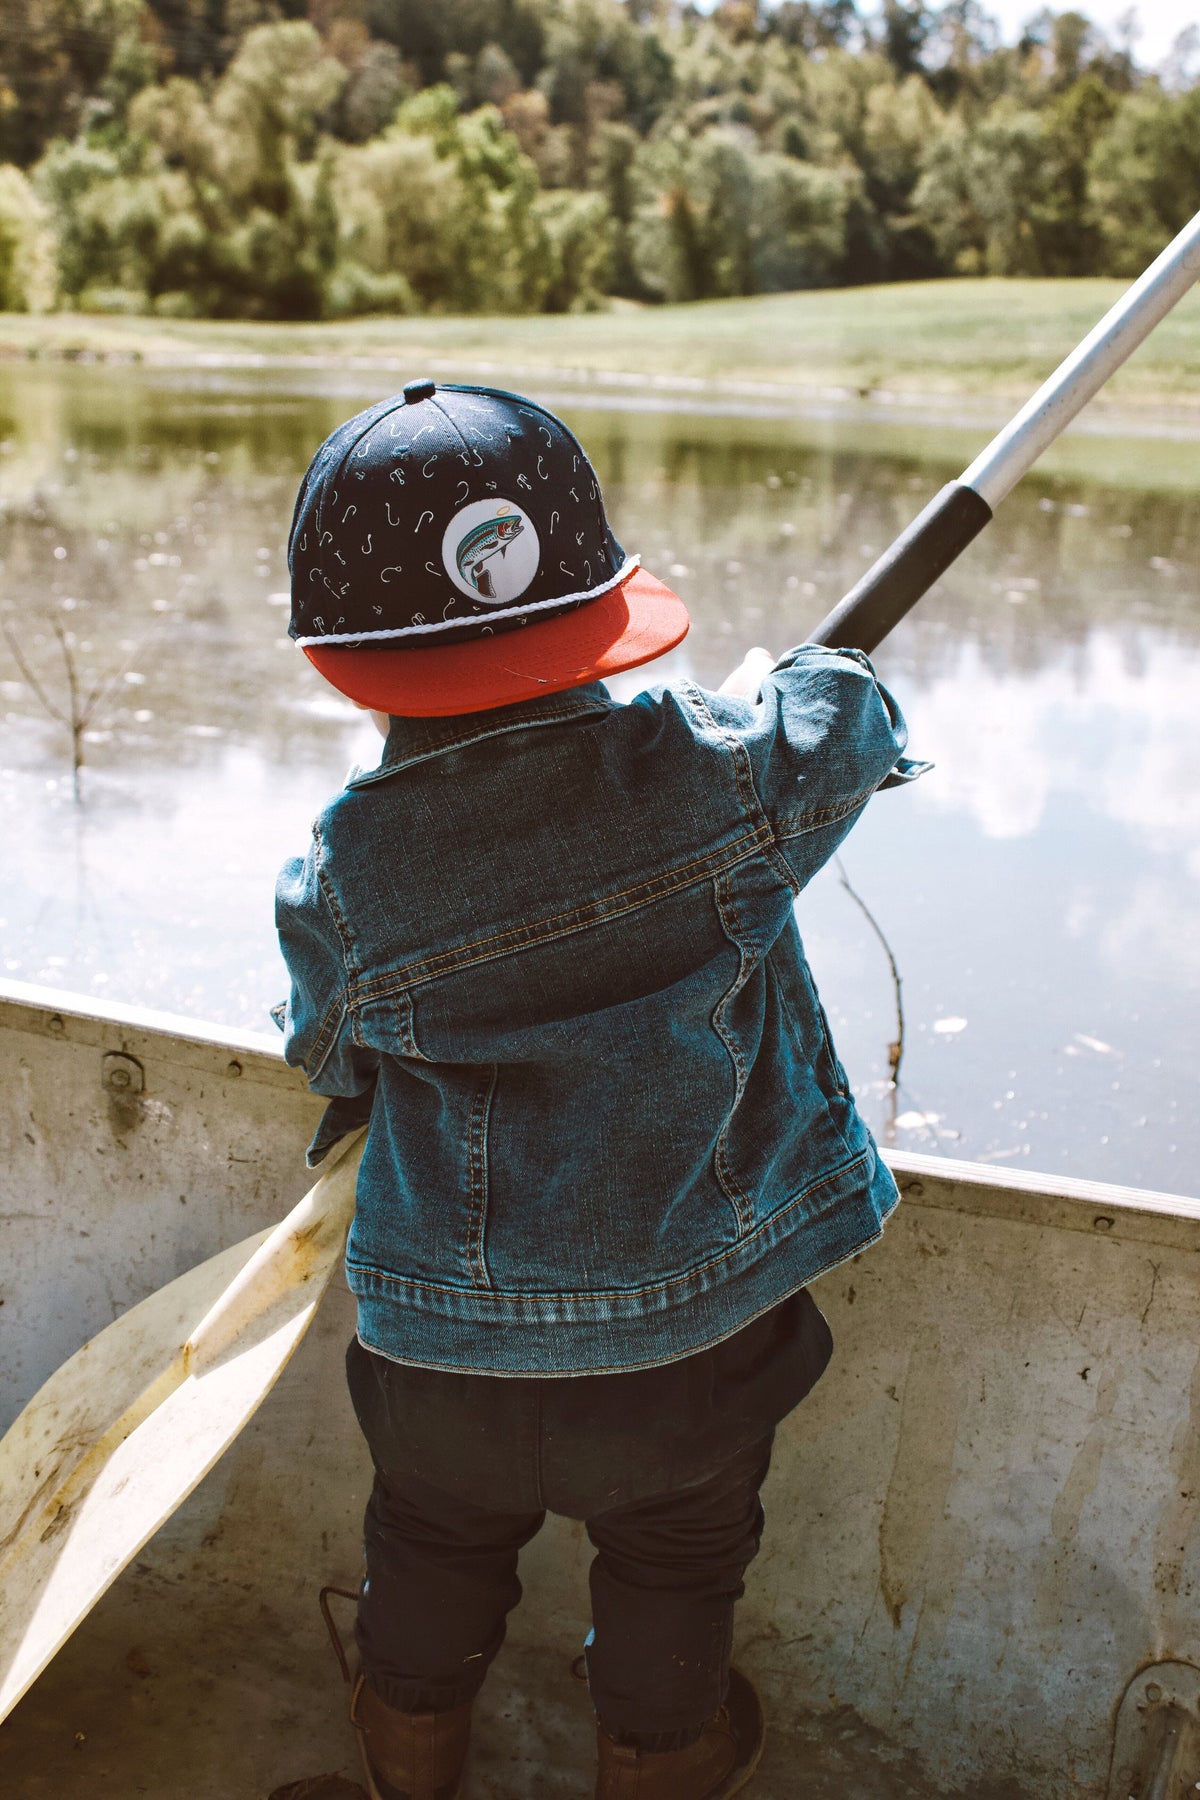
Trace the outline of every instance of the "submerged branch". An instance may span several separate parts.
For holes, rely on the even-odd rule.
[[[904,1050],[905,1026],[902,999],[902,981],[897,962],[887,937],[872,912],[850,882],[839,855],[834,857],[834,862],[841,885],[862,913],[881,945],[887,957],[892,976],[896,1013],[896,1037],[888,1046],[887,1054],[891,1089],[894,1098],[898,1088],[900,1068]]]
[[[47,621],[59,647],[65,673],[69,711],[65,711],[49,694],[26,657],[8,619],[0,619],[0,630],[27,685],[47,715],[70,731],[72,741],[73,789],[75,801],[81,801],[85,733],[95,716],[113,697],[128,673],[155,636],[156,624],[134,645],[129,657],[115,672],[98,676],[85,693],[76,656],[73,635],[66,630],[60,618],[54,616]]]
[[[54,703],[48,696],[25,658],[17,640],[7,620],[0,622],[0,630],[24,679],[47,714],[56,722],[69,726],[72,721]]]
[[[73,774],[73,792],[76,803],[82,799],[83,734],[87,721],[87,713],[81,702],[78,677],[71,638],[57,617],[50,622],[59,645],[66,673],[70,710],[69,726],[72,736]]]

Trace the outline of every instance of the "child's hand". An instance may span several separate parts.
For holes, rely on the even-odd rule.
[[[764,678],[775,667],[776,659],[771,652],[760,646],[749,649],[743,661],[720,686],[719,693],[751,699],[756,698]]]

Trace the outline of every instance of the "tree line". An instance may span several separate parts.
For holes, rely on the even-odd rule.
[[[958,274],[1035,275],[1134,274],[1200,206],[1200,32],[1183,33],[1167,68],[1151,76],[1080,12],[1043,10],[1007,45],[977,0],[892,0],[865,16],[853,0],[724,0],[706,12],[669,0],[5,0],[0,20],[0,308],[151,312],[168,316],[305,319],[372,313],[562,311],[599,306],[613,296],[649,303]]]

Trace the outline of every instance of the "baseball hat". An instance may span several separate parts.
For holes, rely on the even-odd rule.
[[[421,379],[355,416],[332,433],[313,458],[298,496],[289,541],[292,636],[324,678],[349,697],[373,709],[399,715],[434,716],[478,711],[587,683],[651,660],[680,642],[690,623],[682,600],[623,550],[610,529],[594,471],[576,438],[554,414],[526,398],[499,390]]]

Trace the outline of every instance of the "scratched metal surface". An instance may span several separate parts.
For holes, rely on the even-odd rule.
[[[1076,1184],[1056,1191],[979,1166],[932,1167],[898,1158],[907,1198],[879,1246],[820,1284],[839,1348],[827,1378],[783,1429],[766,1494],[768,1529],[740,1617],[738,1658],[762,1685],[773,1729],[756,1796],[901,1800],[967,1794],[975,1800],[1105,1800],[1112,1713],[1138,1664],[1167,1657],[1200,1663],[1200,1206]],[[279,1784],[324,1772],[357,1776],[339,1681],[315,1608],[321,1582],[354,1583],[367,1470],[341,1380],[341,1349],[352,1328],[350,1297],[339,1288],[277,1389],[239,1443],[120,1581],[0,1731],[0,1793],[15,1800],[264,1800]],[[77,1343],[170,1275],[281,1214],[307,1184],[299,1152],[316,1107],[271,1050],[219,1030],[211,1038],[30,995],[0,1000],[0,1227],[0,1425]],[[579,1527],[554,1520],[522,1560],[526,1597],[483,1700],[467,1799],[581,1794],[591,1778],[588,1699],[568,1673],[585,1629],[587,1546]],[[114,1053],[143,1069],[141,1096],[103,1086]]]

